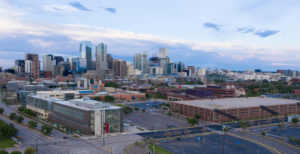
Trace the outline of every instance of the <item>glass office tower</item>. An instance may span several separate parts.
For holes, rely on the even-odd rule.
[[[80,58],[85,59],[86,59],[87,70],[93,70],[93,65],[92,63],[94,59],[93,45],[91,41],[82,41],[80,45],[80,49],[79,50],[80,54]]]

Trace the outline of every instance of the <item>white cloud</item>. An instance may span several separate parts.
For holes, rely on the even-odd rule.
[[[46,42],[41,39],[32,39],[28,41],[30,42],[30,43],[36,46],[39,46],[44,48],[53,46],[55,44],[52,42]]]
[[[290,63],[272,63],[271,66],[296,66],[296,64]]]
[[[70,13],[71,12],[78,11],[78,9],[73,8],[75,7],[67,6],[53,5],[44,5],[42,6],[44,10],[50,11],[61,12],[61,11]]]

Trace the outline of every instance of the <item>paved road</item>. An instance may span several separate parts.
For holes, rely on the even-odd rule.
[[[20,147],[11,149],[11,150],[19,150],[23,151],[27,146],[31,146],[35,147],[37,140],[38,149],[38,153],[43,154],[66,154],[70,153],[75,154],[92,154],[96,153],[101,154],[105,154],[109,153],[101,149],[105,149],[107,147],[111,146],[112,152],[115,154],[123,153],[123,149],[127,147],[133,143],[137,140],[141,140],[141,137],[137,135],[133,136],[129,135],[114,137],[107,137],[105,142],[105,146],[103,147],[102,139],[98,139],[86,140],[73,138],[72,136],[68,135],[56,130],[53,130],[53,137],[49,137],[45,136],[37,131],[33,130],[33,129],[22,126],[13,121],[12,121],[1,115],[0,114],[0,119],[3,119],[7,123],[13,123],[15,127],[19,129],[19,134],[22,138],[24,142]],[[16,112],[12,108],[5,105],[0,101],[0,107],[5,109],[4,115],[8,115],[13,112]],[[31,120],[25,117],[23,123],[27,124]],[[41,123],[38,123],[38,129],[40,129],[42,125]],[[63,139],[64,135],[68,137],[68,139]],[[55,141],[58,144],[54,145]],[[47,143],[47,146],[44,145]]]

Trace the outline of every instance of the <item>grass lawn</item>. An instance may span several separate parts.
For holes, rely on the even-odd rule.
[[[17,144],[15,141],[8,137],[1,137],[0,140],[0,148],[2,149],[3,148],[7,148],[14,147],[14,144]]]
[[[116,106],[126,108],[126,106],[121,104],[113,104],[113,106]]]
[[[149,145],[148,148],[150,150],[152,150],[153,145],[154,146],[154,153],[157,154],[155,153],[162,154],[173,154],[173,153],[160,147],[156,145],[152,144],[152,145]]]

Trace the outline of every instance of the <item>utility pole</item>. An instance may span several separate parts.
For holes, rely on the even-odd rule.
[[[224,145],[225,135],[224,137],[225,131],[223,134],[223,154],[224,154]]]
[[[38,149],[37,148],[37,138],[36,140],[36,154],[37,154]]]
[[[258,145],[258,154],[259,154],[259,143]]]

